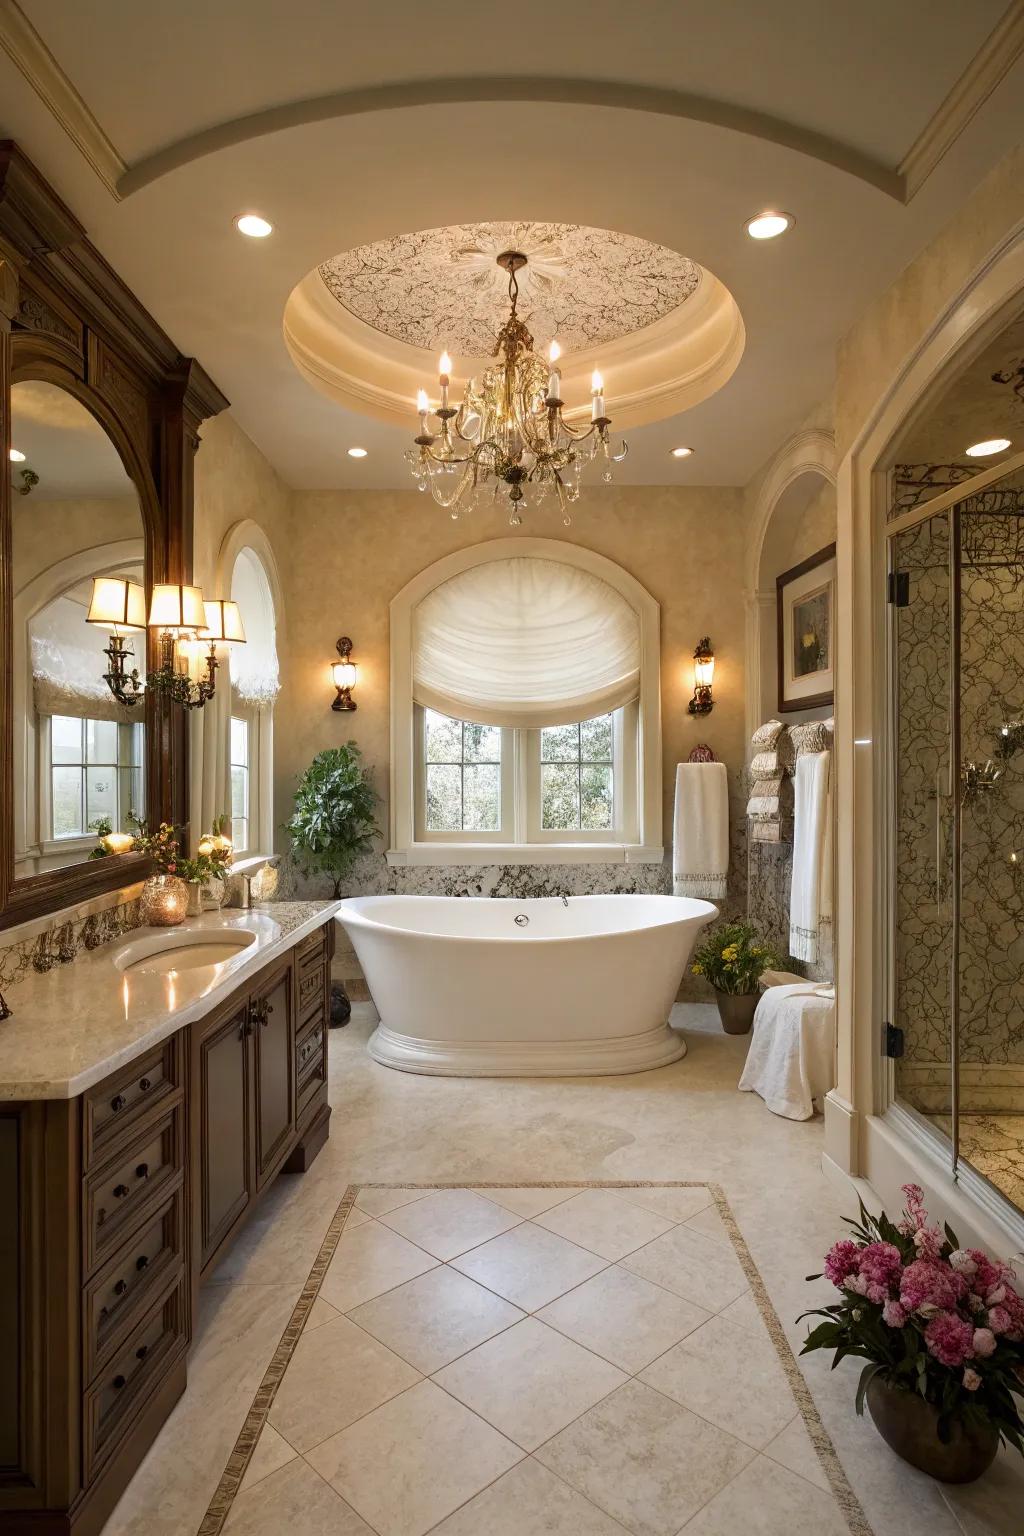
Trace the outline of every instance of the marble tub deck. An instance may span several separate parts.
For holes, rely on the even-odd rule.
[[[322,1355],[324,1383],[307,1420],[300,1401],[279,1400],[225,1526],[227,1536],[378,1536],[424,1532],[561,1533],[549,1520],[586,1513],[589,1521],[564,1528],[600,1536],[682,1529],[709,1535],[826,1536],[818,1502],[825,1496],[791,1410],[783,1423],[750,1423],[759,1402],[771,1408],[774,1396],[739,1383],[731,1405],[728,1384],[737,1367],[734,1327],[753,1322],[743,1286],[724,1307],[724,1271],[714,1294],[684,1296],[669,1288],[683,1269],[675,1248],[665,1268],[637,1270],[630,1255],[677,1233],[709,1255],[722,1240],[708,1203],[687,1215],[631,1204],[639,1214],[611,1230],[570,1186],[549,1211],[512,1208],[529,1197],[495,1193],[528,1183],[713,1182],[721,1187],[789,1343],[797,1349],[807,1326],[794,1319],[831,1289],[804,1281],[838,1233],[847,1204],[820,1175],[821,1123],[781,1121],[735,1089],[747,1041],[722,1035],[713,1009],[681,1005],[672,1021],[685,1032],[689,1054],[673,1066],[634,1077],[591,1080],[499,1081],[416,1078],[377,1066],[364,1053],[376,1016],[361,1004],[349,1028],[331,1035],[332,1136],[308,1175],[278,1181],[250,1228],[202,1291],[187,1391],[113,1515],[103,1536],[196,1536],[347,1185],[448,1183],[478,1187],[470,1208],[438,1218],[417,1190],[401,1205],[365,1190],[348,1229],[354,1251],[313,1305],[299,1344],[314,1371]],[[1024,1475],[1015,1458],[1003,1454],[980,1485],[945,1489],[896,1459],[852,1406],[857,1370],[850,1361],[833,1373],[824,1354],[799,1361],[799,1370],[874,1536],[1020,1536]],[[624,1402],[623,1434],[652,1402],[678,1424],[684,1415],[741,1445],[744,1462],[675,1527],[657,1524],[656,1478],[643,1483],[629,1520],[601,1505],[612,1495],[572,1482],[588,1455],[581,1426],[599,1436],[592,1393],[603,1387],[598,1402]],[[422,1503],[390,1523],[374,1491],[389,1483],[375,1413],[419,1415],[434,1392],[452,1403],[446,1418],[485,1426],[467,1458],[471,1488],[456,1511]],[[527,1391],[509,1392],[503,1407],[480,1397],[545,1350],[520,1348],[501,1363],[502,1339],[523,1338],[525,1329],[573,1358],[572,1385],[584,1398],[572,1420],[536,1443],[547,1423],[510,1420]],[[525,1227],[536,1229],[535,1246],[569,1245],[594,1270],[557,1281],[553,1300],[523,1288],[510,1300],[478,1255]],[[349,1403],[343,1429],[316,1423],[317,1401],[333,1414],[345,1383],[369,1382],[384,1400]],[[654,1289],[646,1340],[637,1319],[635,1278]],[[368,1517],[354,1512],[334,1486],[342,1461]],[[588,1329],[586,1285],[602,1285],[599,1336]],[[461,1271],[462,1255],[432,1252],[464,1244],[477,1251],[476,1274]],[[317,1448],[340,1437],[344,1457],[317,1467]],[[519,1523],[503,1526],[502,1512],[511,1486]],[[652,1422],[637,1454],[665,1432]],[[679,1304],[701,1314],[689,1331]],[[454,1346],[451,1298],[461,1296]],[[751,1485],[743,1473],[752,1464],[765,1474]],[[643,1364],[652,1340],[665,1348]],[[464,1327],[483,1331],[462,1346]],[[643,1380],[663,1360],[659,1382]]]

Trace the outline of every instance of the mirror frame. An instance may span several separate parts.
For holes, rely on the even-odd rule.
[[[136,490],[144,529],[147,592],[154,581],[189,582],[192,574],[193,462],[201,423],[229,404],[195,359],[185,358],[87,240],[84,229],[15,144],[0,140],[0,448],[3,460],[0,488],[0,653],[12,656],[10,394],[12,383],[40,379],[68,391],[88,409],[112,441]],[[82,862],[15,880],[13,822],[13,697],[11,667],[0,668],[0,930],[142,880],[152,871],[152,860],[138,853]],[[147,817],[188,827],[188,731],[185,711],[148,691],[145,704]]]

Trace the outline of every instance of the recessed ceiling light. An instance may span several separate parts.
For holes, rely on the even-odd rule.
[[[681,459],[691,456],[693,453],[693,449],[689,447],[682,446],[674,448],[671,452],[673,457]]]
[[[26,455],[22,452],[12,447],[9,451],[9,457],[12,462],[17,463],[21,463],[25,461]]]
[[[769,240],[777,237],[790,229],[795,222],[791,214],[774,211],[765,211],[749,220],[746,225],[746,229],[751,238],[758,240]]]
[[[362,447],[353,447],[348,450],[348,456],[358,459],[361,459],[367,457],[367,450]]]
[[[995,438],[978,442],[965,449],[966,455],[972,457],[986,457],[1003,451],[1011,446],[1011,440],[1004,438]]]
[[[259,239],[267,237],[272,233],[273,225],[261,216],[254,213],[247,213],[236,218],[235,224],[239,232],[249,237]]]

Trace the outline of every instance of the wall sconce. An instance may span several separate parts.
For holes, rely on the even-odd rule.
[[[699,642],[694,653],[694,691],[688,705],[689,712],[693,715],[705,715],[710,713],[713,708],[712,690],[715,662],[714,652],[709,638],[705,636]]]
[[[218,661],[216,649],[218,643],[246,643],[238,604],[224,600],[204,601],[200,587],[180,584],[155,584],[151,600],[148,627],[156,632],[159,651],[159,666],[148,678],[150,686],[169,694],[172,699],[187,709],[202,708],[215,694]],[[203,641],[207,647],[203,655]]]
[[[332,710],[336,712],[350,712],[356,710],[357,705],[351,696],[351,690],[357,683],[357,666],[351,660],[352,640],[344,635],[335,644],[341,660],[332,664],[331,668],[332,680],[337,691],[336,697],[332,704]]]
[[[93,580],[92,598],[86,622],[110,629],[110,643],[104,650],[109,666],[104,678],[113,696],[122,705],[130,708],[143,700],[145,689],[137,667],[127,665],[135,660],[133,642],[125,637],[133,633],[145,633],[146,625],[145,591],[141,585],[120,578],[98,577]]]

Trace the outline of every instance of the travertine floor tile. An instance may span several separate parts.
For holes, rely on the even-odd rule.
[[[749,1447],[637,1381],[630,1381],[538,1450],[536,1457],[637,1536],[675,1536],[691,1516],[724,1486],[756,1455]],[[736,1536],[743,1527],[735,1526],[729,1536]]]
[[[712,1204],[688,1219],[685,1225],[721,1243],[731,1249],[731,1240],[721,1216],[716,1206]]]
[[[588,1190],[536,1217],[535,1222],[612,1262],[648,1243],[671,1228],[672,1222],[642,1207],[621,1199],[610,1190]]]
[[[382,1222],[440,1260],[449,1260],[517,1225],[522,1218],[469,1190],[453,1189],[430,1194],[421,1200],[382,1215]]]
[[[625,1267],[703,1307],[710,1312],[719,1312],[740,1296],[747,1288],[746,1278],[735,1255],[716,1241],[680,1225],[622,1260]]]
[[[534,1449],[627,1380],[623,1373],[604,1360],[534,1318],[527,1318],[435,1374],[435,1381],[527,1451]]]
[[[528,1457],[437,1527],[433,1536],[513,1536],[625,1536],[624,1528],[533,1459]]]
[[[269,1422],[298,1452],[307,1450],[418,1381],[420,1373],[345,1317],[340,1317],[300,1339],[270,1409]]]
[[[479,1187],[476,1192],[526,1219],[532,1218],[540,1212],[547,1210],[579,1193],[579,1189],[571,1188],[554,1189],[534,1188],[495,1188]]]
[[[453,1266],[526,1311],[536,1310],[606,1266],[606,1261],[555,1234],[528,1222],[453,1260]]]
[[[765,1455],[813,1483],[827,1493],[829,1489],[827,1477],[809,1436],[802,1417],[798,1414],[764,1449]]]
[[[752,1293],[747,1291],[719,1314],[725,1319],[751,1331],[767,1335],[767,1331],[764,1320]]]
[[[224,1527],[225,1536],[281,1536],[284,1532],[297,1536],[373,1536],[371,1529],[305,1461],[297,1459],[237,1496]]]
[[[759,1336],[714,1316],[646,1368],[639,1378],[684,1406],[760,1450],[786,1427],[797,1408],[773,1345],[766,1335]]]
[[[369,1188],[360,1189],[354,1205],[362,1212],[374,1216],[380,1215],[426,1197],[431,1193],[431,1189],[397,1188]]]
[[[268,1422],[262,1429],[240,1487],[241,1493],[282,1467],[295,1458],[298,1453]]]
[[[438,1261],[424,1251],[376,1221],[371,1221],[351,1232],[344,1231],[321,1286],[320,1296],[339,1311],[344,1312],[434,1267]]]
[[[623,1188],[615,1192],[622,1198],[657,1214],[672,1222],[683,1222],[713,1203],[713,1197],[705,1185],[675,1188]]]
[[[761,1455],[709,1501],[683,1528],[684,1536],[762,1536],[849,1536],[848,1526],[833,1498],[794,1473]]]
[[[310,1463],[368,1522],[379,1536],[421,1536],[521,1459],[522,1451],[432,1382],[425,1380],[316,1448],[307,1456]]]
[[[308,1314],[304,1328],[304,1333],[309,1333],[329,1322],[341,1315],[338,1310],[320,1296],[318,1296]]]
[[[449,1266],[440,1266],[355,1309],[348,1315],[357,1323],[424,1374],[430,1374],[523,1318],[522,1311]]]
[[[710,1317],[707,1311],[615,1264],[539,1311],[537,1317],[629,1373],[637,1373]]]

